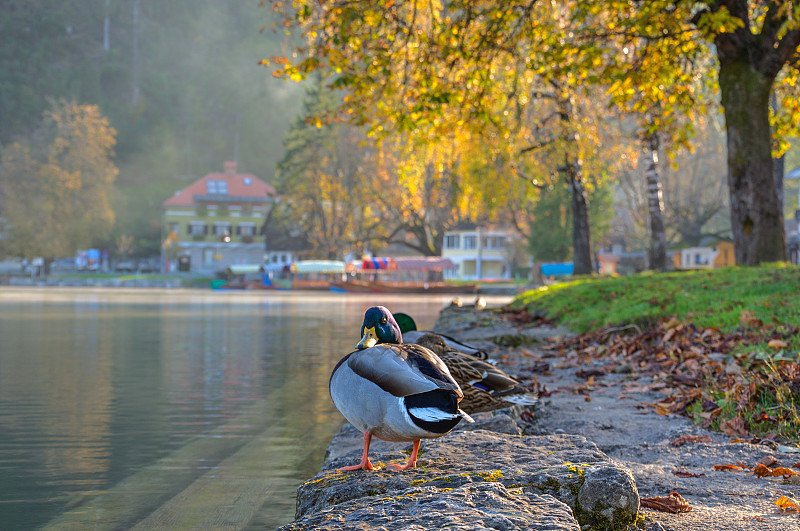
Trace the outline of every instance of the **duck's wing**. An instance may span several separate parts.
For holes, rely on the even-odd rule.
[[[404,397],[436,390],[454,390],[460,399],[463,393],[444,363],[430,351],[417,345],[401,344],[403,345],[379,345],[351,353],[346,362],[349,368],[359,376],[373,382],[386,392],[398,397]]]
[[[463,353],[468,354],[482,360],[490,358],[487,352],[471,345],[462,342],[450,336],[436,332],[433,332],[441,336],[445,341],[448,346]]]
[[[438,355],[447,366],[453,378],[463,386],[466,384],[471,384],[482,381],[486,375],[485,371],[482,371],[472,366],[469,362],[463,355],[459,355],[454,351],[448,351]]]

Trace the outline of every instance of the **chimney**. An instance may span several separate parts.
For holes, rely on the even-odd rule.
[[[226,177],[230,177],[236,174],[237,168],[237,162],[235,161],[225,161],[224,164],[224,172],[226,176]]]

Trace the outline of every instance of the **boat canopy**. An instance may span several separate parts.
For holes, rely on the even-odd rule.
[[[361,268],[363,271],[382,270],[390,271],[397,270],[397,265],[393,258],[389,257],[374,257],[362,260]]]
[[[351,262],[347,266],[348,271],[357,272],[390,271],[434,271],[453,270],[457,269],[456,265],[448,258],[437,256],[430,257],[422,256],[407,256],[405,257],[377,257]]]
[[[345,273],[345,264],[343,261],[325,260],[306,260],[302,261],[294,262],[291,267],[291,271],[295,273]]]
[[[241,275],[262,272],[262,265],[258,264],[235,264],[227,267],[228,273],[236,275]]]
[[[265,264],[261,266],[262,271],[266,272],[270,272],[287,271],[290,269],[290,265],[285,263],[268,263],[270,264]]]
[[[437,256],[411,256],[407,257],[395,257],[394,259],[398,270],[436,271],[451,270],[457,269],[456,265],[448,258]]]

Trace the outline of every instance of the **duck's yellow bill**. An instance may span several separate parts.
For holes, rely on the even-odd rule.
[[[371,328],[365,328],[363,337],[355,347],[360,350],[373,347],[378,341],[374,326]]]

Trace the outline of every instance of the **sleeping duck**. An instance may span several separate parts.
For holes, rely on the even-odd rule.
[[[414,342],[425,347],[435,353],[447,366],[451,374],[461,388],[464,395],[460,407],[469,414],[495,410],[516,405],[535,405],[538,397],[525,387],[521,383],[490,363],[461,352],[449,346],[442,336],[432,333],[425,333]]]
[[[390,465],[398,471],[415,467],[421,439],[441,437],[452,430],[462,418],[473,423],[472,418],[458,407],[464,395],[443,361],[427,348],[412,344],[404,344],[399,326],[387,308],[378,305],[366,311],[361,329],[361,338],[354,351],[340,360],[333,370],[329,383],[329,391],[334,404],[349,422],[363,432],[363,452],[361,461],[356,465],[340,468],[341,471],[374,469],[368,457],[369,445],[373,436],[386,441],[413,441],[412,453],[406,466]]]
[[[416,343],[421,336],[427,333],[433,333],[430,331],[418,331],[417,326],[413,318],[409,315],[404,313],[399,312],[394,314],[395,319],[399,326],[404,339],[408,343]],[[436,333],[442,338],[448,346],[458,351],[475,357],[486,361],[489,357],[487,352],[457,340],[447,335]]]

